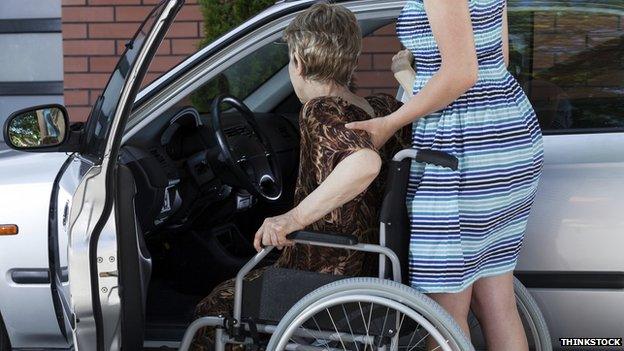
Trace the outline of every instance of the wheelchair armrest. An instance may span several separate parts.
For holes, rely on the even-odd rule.
[[[353,246],[359,244],[358,239],[356,236],[348,234],[342,234],[321,232],[302,230],[296,231],[287,235],[288,239],[297,241],[298,240],[310,242],[315,243],[320,243],[333,244]]]

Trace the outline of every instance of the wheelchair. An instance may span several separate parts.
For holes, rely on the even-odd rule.
[[[429,297],[408,285],[409,226],[405,200],[411,161],[431,164],[457,170],[458,160],[453,156],[439,151],[406,149],[397,153],[390,162],[387,177],[387,185],[380,213],[379,244],[359,243],[354,235],[301,231],[289,234],[288,238],[299,244],[305,244],[365,252],[379,255],[378,277],[350,277],[272,267],[266,269],[261,278],[248,283],[243,278],[270,253],[273,247],[265,247],[241,268],[236,277],[234,303],[232,316],[209,316],[200,318],[191,323],[184,335],[180,350],[187,351],[200,327],[215,327],[215,351],[225,351],[227,345],[244,345],[246,350],[300,350],[304,351],[331,350],[381,351],[414,350],[470,351],[485,348],[477,320],[472,313],[469,319],[473,344],[445,310]],[[536,303],[516,278],[514,285],[518,306],[532,351],[552,351],[551,341],[545,321]]]

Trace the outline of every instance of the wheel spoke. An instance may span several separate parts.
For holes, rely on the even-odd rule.
[[[372,315],[374,304],[371,302],[368,319],[366,331],[370,331],[370,328],[372,320]],[[367,337],[369,337],[370,336],[368,332],[367,333]],[[371,350],[373,346],[374,345],[371,345]]]
[[[342,339],[341,334],[338,329],[330,312],[328,308],[325,309],[327,313],[328,314],[335,331],[336,331],[336,333],[344,350],[347,351],[347,349]]]
[[[442,347],[443,346],[439,345],[432,350],[430,351],[434,351]],[[446,340],[446,343],[448,343],[448,340]]]
[[[358,303],[361,314],[364,328],[365,328],[367,340],[370,338],[369,330],[365,319],[364,314],[361,303],[359,301]],[[369,343],[365,343],[364,347],[364,351],[366,351],[368,344]]]
[[[416,329],[412,334],[412,336],[411,336],[407,346],[406,348],[410,348],[412,342],[414,338],[414,337],[418,331],[418,329]]]
[[[347,324],[350,332],[353,337],[355,337],[355,335],[354,333],[346,310],[344,305],[345,304],[341,305],[343,313],[344,313]],[[357,343],[354,338],[353,342],[356,348],[356,351],[359,351],[359,347],[358,347]]]
[[[312,318],[316,326],[318,331],[321,332],[321,329],[315,317],[313,316]],[[324,340],[325,346],[327,350],[329,348],[329,344],[327,340]],[[319,340],[317,339],[315,338],[315,340]]]
[[[451,321],[446,315],[438,312],[424,297],[415,292],[409,292],[398,284],[388,281],[346,279],[318,290],[318,296],[312,294],[297,304],[286,314],[273,333],[268,345],[269,349],[280,351],[298,350],[305,351],[374,351],[382,350],[391,351],[423,351],[433,343],[432,349],[436,351],[467,348],[470,344],[457,330],[456,326],[444,324]]]
[[[419,345],[422,341],[426,339],[429,334],[428,332],[427,334],[420,339],[413,347],[408,350],[409,351],[413,350],[415,347]]]
[[[402,314],[402,316],[400,320],[399,325],[396,332],[396,337],[393,338],[393,341],[391,345],[391,349],[394,349],[394,347],[399,348],[399,345],[400,333],[402,329],[403,322],[405,318],[406,314]]]

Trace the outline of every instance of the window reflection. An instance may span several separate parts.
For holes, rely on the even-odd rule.
[[[510,47],[510,70],[517,78],[527,93],[538,115],[543,130],[560,131],[624,128],[624,75],[623,71],[624,35],[622,23],[623,7],[615,2],[569,1],[540,2],[540,7],[534,6],[535,1],[509,1]]]

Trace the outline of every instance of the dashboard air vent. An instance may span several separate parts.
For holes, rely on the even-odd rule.
[[[243,136],[251,136],[252,134],[251,130],[245,126],[243,125],[239,125],[230,127],[224,129],[224,134],[229,137],[242,135]]]

